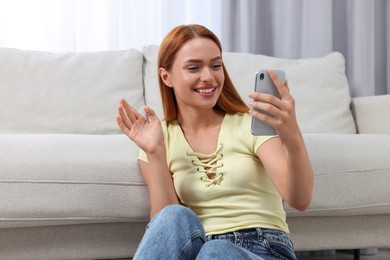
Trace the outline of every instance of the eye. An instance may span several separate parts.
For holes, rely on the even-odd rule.
[[[211,68],[214,70],[220,70],[218,69],[222,68],[222,64],[220,63],[215,63],[211,65]]]
[[[192,65],[194,66],[189,66],[188,65],[187,70],[191,71],[195,71],[199,70],[199,66]]]

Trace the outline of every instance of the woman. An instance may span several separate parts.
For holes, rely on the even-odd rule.
[[[221,44],[216,36],[205,27],[197,25],[175,27],[165,38],[160,46],[158,58],[159,83],[164,111],[165,121],[160,122],[152,108],[144,107],[148,120],[122,99],[118,111],[117,122],[122,132],[140,147],[140,167],[149,189],[151,210],[151,221],[133,259],[296,259],[285,218],[284,202],[299,210],[305,210],[310,204],[313,186],[313,174],[301,132],[296,121],[294,99],[290,94],[287,81],[283,84],[273,71],[268,72],[281,94],[282,100],[266,94],[249,93],[253,101],[248,108],[235,89],[223,64]],[[277,136],[254,136],[250,134],[250,124],[252,116],[269,124],[277,130]],[[270,116],[255,111],[254,109],[269,112]]]

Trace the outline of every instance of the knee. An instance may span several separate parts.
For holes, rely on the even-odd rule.
[[[191,228],[195,228],[203,230],[203,227],[200,220],[196,214],[190,209],[184,206],[175,204],[173,205],[169,205],[160,210],[150,223],[157,222],[164,225],[171,225],[168,223],[171,223],[173,227],[181,228],[184,226]]]
[[[190,209],[182,205],[176,204],[166,205],[163,209],[162,208],[158,214],[162,214],[169,215],[172,217],[178,216],[179,215],[183,215],[194,214]]]
[[[186,207],[181,205],[174,204],[166,206],[158,212],[158,214],[161,218],[176,219],[184,220],[191,219],[196,219],[198,218],[196,214],[193,211]]]

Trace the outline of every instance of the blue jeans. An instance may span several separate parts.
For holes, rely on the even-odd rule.
[[[278,230],[257,228],[216,235],[205,236],[205,232],[200,220],[190,209],[180,205],[169,205],[160,211],[151,221],[148,225],[142,241],[141,241],[133,259],[137,260],[170,259],[243,259],[251,259],[262,260],[275,259],[295,260],[296,258],[291,240],[287,234]]]

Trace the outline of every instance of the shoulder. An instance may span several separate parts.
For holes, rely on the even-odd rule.
[[[256,136],[252,135],[251,131],[251,127],[252,117],[249,113],[238,113],[234,114],[228,114],[227,117],[226,124],[231,134],[235,134],[238,135],[240,140],[244,143],[251,149],[253,153],[256,153],[257,149],[264,143],[268,140],[276,136]]]
[[[179,124],[176,120],[168,123],[164,121],[161,122],[164,135],[164,139],[167,150],[176,146],[185,144],[184,142],[185,138],[182,138],[183,134],[183,133]]]
[[[169,122],[169,123],[164,120],[162,121],[161,122],[162,127],[164,134],[164,136],[170,135],[177,134],[179,130],[181,131],[180,125],[179,125],[177,121],[173,121]]]
[[[234,114],[226,114],[227,120],[226,119],[226,124],[232,127],[239,127],[246,126],[250,127],[251,121],[251,115],[250,117],[249,113],[236,113]]]
[[[224,123],[232,133],[236,131],[239,136],[244,136],[245,138],[252,137],[254,136],[251,133],[251,128],[252,116],[248,113],[237,113],[233,114],[227,114],[226,117],[227,117]]]

